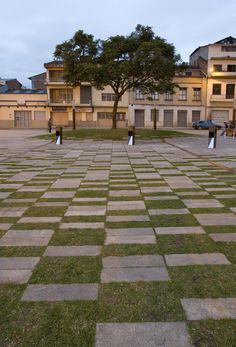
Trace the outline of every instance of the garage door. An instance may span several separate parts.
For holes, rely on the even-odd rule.
[[[67,126],[68,124],[68,113],[66,112],[52,112],[51,116],[52,120],[52,124],[55,126]]]
[[[177,127],[187,127],[187,111],[185,110],[178,110],[177,117]]]
[[[173,127],[173,110],[164,110],[164,127]]]
[[[135,110],[135,127],[144,127],[144,119],[145,111],[143,110]]]
[[[224,122],[228,122],[229,120],[229,111],[223,110],[212,110],[211,117],[214,122],[218,124],[223,124]]]
[[[31,127],[32,121],[32,112],[30,111],[15,111],[14,114],[14,126],[18,128],[27,128]]]

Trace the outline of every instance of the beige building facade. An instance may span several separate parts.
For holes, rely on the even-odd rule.
[[[173,80],[177,87],[175,89],[173,94],[168,92],[163,94],[144,95],[139,90],[135,90],[130,93],[129,118],[129,124],[139,127],[146,127],[153,128],[154,112],[156,113],[157,128],[168,127],[191,127],[193,121],[204,119],[205,115],[206,101],[206,80],[200,69],[196,68],[192,68],[181,72],[176,72],[175,76]]]
[[[35,91],[19,90],[14,90],[7,93],[0,94],[0,128],[46,128],[49,117],[48,102],[46,93],[39,93],[39,91]]]
[[[117,127],[131,126],[153,128],[154,111],[156,112],[157,127],[177,127],[182,128],[191,127],[193,121],[211,119],[221,124],[225,121],[235,121],[236,93],[235,89],[236,79],[236,39],[231,36],[215,43],[198,48],[190,55],[190,67],[184,71],[177,71],[172,81],[177,85],[173,94],[169,93],[149,95],[143,95],[140,90],[131,90],[123,95],[119,103],[117,114]],[[18,89],[7,87],[3,82],[0,86],[0,128],[47,128],[48,119],[51,118],[53,126],[72,127],[74,119],[77,127],[112,127],[112,112],[115,95],[109,86],[101,90],[97,90],[88,83],[83,83],[79,86],[74,88],[65,84],[63,78],[64,70],[62,61],[53,61],[43,65],[47,72],[30,77],[33,86],[46,86],[42,89],[22,89],[20,83]]]
[[[190,64],[201,68],[205,75],[207,82],[206,119],[211,119],[218,123],[223,124],[221,123],[231,121],[235,122],[235,108],[236,92],[235,88],[236,80],[236,39],[232,37],[228,37],[215,43],[198,48],[190,55]]]
[[[63,79],[63,63],[59,61],[53,61],[44,65],[47,71],[47,77],[46,81],[47,89],[47,94],[49,102],[49,110],[53,125],[72,126],[73,120],[73,111],[75,114],[75,122],[77,127],[111,127],[112,123],[112,112],[115,95],[109,86],[102,90],[98,90],[90,85],[89,83],[83,83],[79,86],[73,88],[66,85]],[[117,113],[117,127],[123,127],[127,126],[127,116],[129,100],[129,96],[127,92],[120,101]]]

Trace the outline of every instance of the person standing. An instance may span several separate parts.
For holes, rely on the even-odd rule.
[[[51,118],[49,118],[48,123],[48,132],[51,133],[52,127],[52,122]]]

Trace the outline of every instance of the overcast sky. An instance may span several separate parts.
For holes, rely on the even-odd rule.
[[[217,41],[228,36],[236,36],[236,0],[200,0],[196,1],[190,0],[107,0],[40,0],[36,1],[30,0],[17,0],[5,1],[1,0],[0,35],[0,78],[16,78],[25,85],[30,86],[29,77],[44,71],[44,63],[53,60],[53,54],[56,44],[71,38],[76,31],[81,29],[97,38],[105,39],[111,36],[119,34],[126,35],[133,31],[137,24],[147,25],[151,26],[156,34],[166,39],[169,43],[173,43],[184,61],[188,61],[189,56],[194,49],[200,46]]]

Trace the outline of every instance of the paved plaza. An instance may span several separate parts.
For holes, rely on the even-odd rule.
[[[30,137],[44,131],[0,130],[0,287],[1,323],[0,346],[101,347],[191,347],[195,346],[236,347],[236,140],[219,136],[216,150],[207,149],[207,136],[202,136],[137,142],[136,146],[127,146],[126,141],[65,140],[61,146],[50,141]]]

